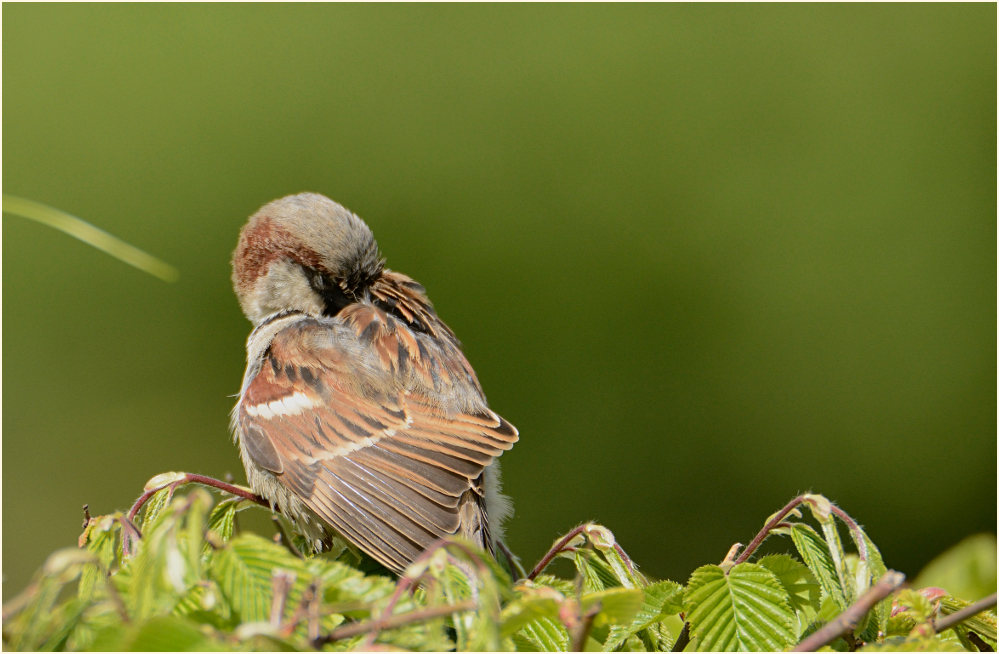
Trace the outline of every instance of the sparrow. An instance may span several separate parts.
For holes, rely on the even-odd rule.
[[[262,207],[242,228],[232,262],[232,282],[242,310],[254,326],[247,342],[247,366],[231,424],[250,487],[288,517],[316,550],[334,532],[397,574],[438,539],[459,534],[492,554],[502,535],[502,522],[511,512],[509,500],[500,493],[498,457],[518,440],[518,430],[488,407],[482,388],[454,333],[437,315],[423,287],[408,276],[385,268],[373,233],[361,218],[323,195],[304,193],[278,199]]]

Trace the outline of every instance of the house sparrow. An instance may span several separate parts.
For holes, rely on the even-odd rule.
[[[398,574],[435,540],[457,533],[492,553],[510,510],[509,500],[500,494],[498,457],[519,439],[516,428],[488,408],[484,393],[453,332],[438,318],[421,285],[405,275],[385,268],[371,231],[359,217],[322,195],[302,192],[264,205],[243,227],[233,258],[233,282],[241,307],[255,327],[247,340],[248,364],[233,417],[233,430],[251,488],[286,514],[318,550],[331,529]]]

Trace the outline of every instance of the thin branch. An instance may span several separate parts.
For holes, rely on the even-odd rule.
[[[585,651],[586,640],[592,629],[594,620],[596,616],[602,608],[600,602],[598,602],[579,618],[577,623],[571,630],[571,636],[570,651],[580,652]]]
[[[252,501],[264,507],[271,508],[270,503],[265,499],[255,494],[247,488],[232,484],[210,477],[194,473],[184,473],[182,478],[146,491],[138,498],[129,511],[127,515],[130,520],[134,520],[138,512],[147,501],[156,493],[170,486],[174,487],[191,483],[198,483],[212,487],[242,498]]]
[[[786,516],[798,506],[804,502],[804,495],[799,495],[786,504],[782,509],[769,520],[749,544],[735,560],[735,564],[745,563],[755,551],[769,535],[772,530],[778,527]]]
[[[466,601],[451,605],[431,607],[417,611],[380,618],[362,623],[357,623],[337,628],[327,635],[312,641],[317,648],[327,643],[348,638],[370,632],[393,628],[412,623],[444,616],[458,612],[471,610],[475,608],[475,602],[471,600]]]
[[[426,567],[419,565],[424,563],[439,550],[449,547],[456,547],[472,559],[480,574],[488,574],[488,568],[479,556],[460,543],[442,539],[437,541],[428,548],[411,563],[409,567],[425,568],[419,576],[411,577],[405,572],[401,575],[394,591],[382,613],[382,617],[375,621],[389,619],[396,605],[406,591],[414,588],[426,574]],[[379,628],[374,628],[358,649],[363,650],[371,649],[378,634]]]
[[[519,561],[502,541],[497,541],[497,546],[506,559],[511,572],[516,575],[521,579],[526,578],[526,573]]]
[[[850,632],[857,627],[861,620],[874,606],[893,592],[904,582],[905,576],[897,571],[889,570],[880,578],[878,582],[867,591],[860,598],[837,617],[813,633],[798,644],[790,651],[814,651],[832,642],[837,638]]]
[[[526,578],[532,580],[546,568],[556,556],[564,550],[569,542],[585,530],[590,525],[584,524],[576,527],[569,532],[553,546],[531,571]]]
[[[282,570],[274,570],[272,574],[272,598],[270,616],[270,622],[276,629],[280,629],[285,611],[288,595],[294,583],[296,576],[295,574]]]
[[[690,622],[684,622],[682,630],[671,649],[672,652],[680,652],[684,650],[690,642]]]
[[[275,525],[278,531],[278,540],[298,558],[304,560],[306,558],[302,552],[296,547],[290,535],[286,530],[278,515],[272,515],[271,518]]]
[[[997,593],[992,594],[964,608],[947,615],[939,620],[934,622],[934,628],[936,633],[940,633],[973,616],[986,610],[996,607],[997,603]]]

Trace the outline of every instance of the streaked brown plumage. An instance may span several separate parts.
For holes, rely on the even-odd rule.
[[[232,423],[251,488],[281,508],[316,545],[330,528],[397,573],[438,538],[458,533],[491,551],[510,506],[499,490],[497,458],[518,440],[517,429],[489,409],[477,379],[452,331],[438,318],[421,285],[404,275],[385,269],[372,234],[360,218],[320,194],[299,194],[271,202],[254,215],[243,229],[233,259],[233,283],[242,308],[255,327],[248,340],[248,365]]]

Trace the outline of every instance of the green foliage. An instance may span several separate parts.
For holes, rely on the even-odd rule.
[[[147,650],[198,651],[236,650],[331,651],[380,648],[475,651],[665,651],[674,650],[767,651],[791,648],[877,588],[887,571],[874,544],[852,519],[822,496],[804,495],[770,519],[750,550],[694,570],[686,584],[650,580],[638,571],[606,527],[584,523],[556,543],[532,578],[515,580],[495,560],[460,539],[442,543],[414,562],[400,579],[359,571],[350,550],[340,547],[327,554],[303,556],[277,533],[273,539],[237,530],[236,514],[257,504],[236,497],[217,501],[200,486],[178,494],[183,477],[175,474],[151,482],[138,528],[122,513],[89,518],[78,547],[54,552],[25,591],[3,607],[4,648],[14,650]],[[976,651],[980,644],[996,647],[996,613],[981,612],[937,634],[934,622],[969,605],[939,588],[927,588],[880,595],[870,597],[873,608],[857,618],[855,629],[825,643],[835,649]],[[750,563],[754,548],[769,534],[788,535],[801,560],[787,554],[768,555]],[[542,573],[543,567],[559,556],[573,562],[571,579]],[[968,566],[959,556],[951,554],[934,564],[939,575]],[[845,524],[856,552],[845,550],[837,523]],[[797,506],[806,505],[819,529],[806,524]]]

